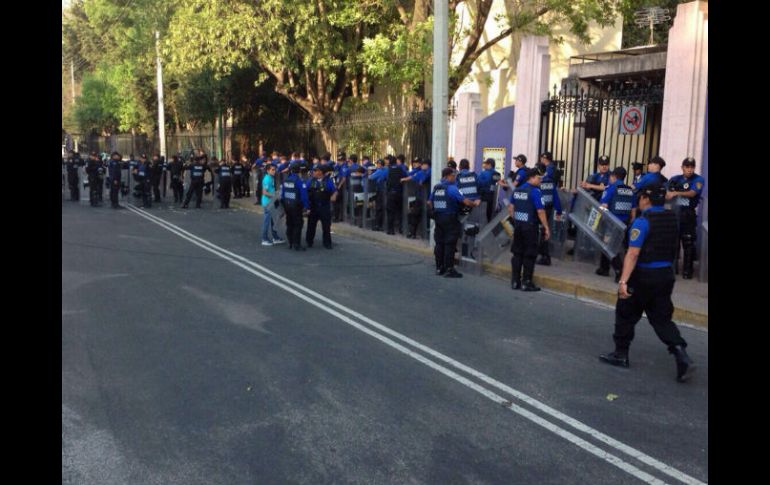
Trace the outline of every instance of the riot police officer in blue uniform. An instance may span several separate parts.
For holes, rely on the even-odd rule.
[[[624,181],[627,174],[625,168],[621,167],[616,167],[610,174],[610,183],[603,193],[600,199],[600,204],[628,226],[632,215],[632,211],[636,208],[636,198],[631,187],[625,184]],[[596,270],[596,274],[603,276],[609,276],[610,259],[602,252],[601,254],[600,267]],[[620,275],[622,268],[622,259],[621,254],[617,254],[611,261],[612,266],[615,271],[615,282],[619,281]],[[628,238],[627,233],[624,242],[624,247],[627,247]]]
[[[70,201],[80,201],[80,192],[79,169],[85,164],[81,158],[79,153],[71,150],[70,155],[66,161],[65,165],[67,176],[67,181],[70,192]]]
[[[685,350],[687,346],[672,318],[674,308],[671,297],[675,281],[673,263],[677,249],[677,222],[675,214],[663,207],[666,195],[665,187],[657,184],[648,186],[639,191],[638,205],[642,212],[633,222],[629,230],[629,248],[624,260],[623,269],[619,283],[615,315],[615,330],[613,336],[616,351],[600,355],[600,361],[616,366],[629,367],[629,349],[634,336],[634,328],[644,312],[659,339],[667,345],[669,353],[674,354],[677,371],[677,381],[684,382],[692,376],[695,366]]]
[[[459,166],[459,172],[456,177],[458,189],[463,196],[469,199],[474,200],[480,199],[480,196],[478,186],[478,177],[476,173],[470,170],[470,162],[466,159],[461,159]]]
[[[108,162],[108,175],[110,191],[111,208],[119,208],[118,195],[121,188],[122,166],[120,153],[116,152],[113,152]]]
[[[337,198],[336,187],[330,175],[332,168],[327,166],[319,166],[313,169],[313,176],[307,185],[307,193],[309,201],[309,207],[308,224],[306,232],[306,244],[308,248],[313,246],[318,221],[321,221],[323,246],[327,249],[332,249],[331,230],[331,203]]]
[[[539,188],[542,195],[542,200],[546,215],[549,229],[555,216],[556,221],[561,221],[562,209],[560,200],[557,190],[557,173],[552,162],[552,157],[550,152],[544,152],[540,157],[538,168],[541,174],[541,182]],[[543,231],[540,231],[540,241],[538,251],[541,257],[537,260],[537,264],[549,266],[551,263],[549,242],[545,240]]]
[[[633,177],[631,183],[636,185],[640,181],[644,174],[643,172],[644,166],[641,162],[632,162]]]
[[[242,161],[238,160],[232,166],[232,181],[234,194],[234,198],[237,199],[243,197],[243,182],[244,166]]]
[[[541,182],[540,172],[536,169],[529,169],[524,178],[525,182],[515,188],[510,198],[510,203],[508,207],[509,214],[514,222],[514,234],[511,249],[513,255],[511,260],[512,270],[511,289],[527,291],[538,291],[541,289],[533,284],[535,262],[538,250],[539,227],[538,223],[543,226],[545,242],[550,238],[550,230],[547,221],[541,193],[539,186]]]
[[[164,165],[159,154],[155,154],[152,158],[152,162],[150,168],[150,185],[151,185],[154,198],[154,202],[159,203],[161,202],[161,196],[160,185],[162,178],[164,167]]]
[[[183,182],[182,178],[183,168],[183,163],[179,155],[174,155],[169,163],[167,168],[171,178],[170,185],[174,195],[174,203],[181,203],[183,198]]]
[[[103,191],[103,180],[100,176],[103,172],[103,165],[96,152],[91,152],[85,170],[88,177],[89,187],[89,201],[91,206],[97,206],[100,202],[100,192]]]
[[[381,159],[378,159],[375,164],[376,168],[373,173],[369,176],[369,180],[375,184],[375,216],[372,227],[373,231],[382,231],[383,229],[385,208],[386,204],[386,182],[388,169],[385,165],[385,161]]]
[[[399,232],[403,232],[401,228],[403,205],[403,189],[401,179],[407,176],[407,172],[402,164],[397,163],[397,159],[403,162],[405,158],[402,154],[395,158],[390,157],[386,181],[387,201],[386,207],[388,219],[387,224],[387,234],[391,235],[395,235],[395,227],[398,227]]]
[[[660,185],[664,186],[667,182],[667,178],[660,173],[661,169],[665,167],[666,163],[665,160],[658,156],[656,156],[649,160],[647,167],[647,173],[642,176],[639,181],[633,185],[634,191],[638,193],[642,189],[654,185]]]
[[[675,202],[679,207],[679,240],[677,248],[681,242],[683,254],[682,278],[691,279],[693,275],[693,264],[695,255],[697,226],[697,218],[696,211],[706,179],[695,173],[695,160],[689,156],[682,163],[683,174],[672,177],[668,183],[667,199],[676,198]]]
[[[482,170],[477,179],[479,194],[481,201],[486,203],[486,211],[487,223],[491,220],[497,207],[497,201],[495,197],[497,187],[502,177],[500,173],[495,170],[495,159],[489,158],[482,163]]]
[[[152,198],[150,192],[150,165],[146,158],[146,154],[142,154],[134,170],[134,176],[137,186],[137,191],[142,200],[142,206],[145,208],[150,208],[152,204]]]
[[[309,208],[309,202],[305,184],[300,177],[301,168],[299,162],[294,162],[290,167],[290,173],[281,185],[281,199],[286,215],[286,224],[287,238],[289,242],[289,249],[294,249],[298,251],[304,251],[306,248],[301,245],[301,238],[303,221],[303,210]]]
[[[192,197],[193,193],[195,193],[196,199],[196,208],[201,208],[202,196],[203,196],[204,176],[206,171],[212,172],[207,162],[208,162],[208,158],[204,153],[194,158],[194,163],[185,167],[185,170],[190,170],[190,186],[188,189],[182,208],[187,208]]]
[[[601,156],[598,160],[598,170],[591,175],[586,181],[581,182],[581,187],[588,190],[594,198],[598,201],[609,182],[609,158],[606,156]]]
[[[229,208],[229,204],[232,190],[232,180],[233,176],[232,171],[232,167],[224,159],[216,169],[216,172],[219,177],[219,186],[220,208]]]
[[[442,179],[433,189],[428,201],[435,221],[434,237],[435,243],[434,253],[436,265],[436,274],[449,278],[459,278],[463,275],[454,269],[454,254],[458,240],[461,236],[462,226],[458,218],[458,213],[461,205],[472,207],[480,205],[480,199],[472,200],[462,195],[456,185],[456,174],[453,168],[447,167],[442,170]]]

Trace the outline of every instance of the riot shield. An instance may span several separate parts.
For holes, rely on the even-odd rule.
[[[363,228],[363,223],[365,203],[364,178],[362,174],[356,173],[351,173],[348,179],[350,190],[349,212],[350,218],[349,222],[353,225],[357,225]]]
[[[514,227],[507,210],[507,203],[504,203],[504,208],[497,213],[488,224],[481,228],[480,232],[475,236],[476,252],[476,257],[478,261],[488,261],[492,263],[498,262],[505,253],[509,251],[514,231]]]
[[[367,177],[364,182],[363,203],[362,228],[372,229],[374,223],[375,213],[376,183],[372,181]]]
[[[464,214],[459,217],[462,233],[459,241],[460,249],[460,266],[471,270],[475,274],[481,274],[481,259],[478,248],[477,236],[479,235],[486,219],[486,202],[482,202],[479,206],[471,208],[470,212]]]
[[[86,200],[86,201],[90,199],[89,186],[89,182],[88,177],[85,170],[85,167],[78,167],[78,173],[80,188],[80,201]]]
[[[604,208],[584,189],[578,187],[576,201],[573,209],[568,218],[576,227],[578,231],[575,254],[576,260],[580,258],[579,251],[584,257],[588,251],[588,247],[593,246],[592,252],[596,253],[596,249],[600,250],[610,259],[623,250],[623,242],[627,226],[608,210]]]

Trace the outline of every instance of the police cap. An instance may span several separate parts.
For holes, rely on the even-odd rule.
[[[447,167],[454,169],[458,168],[457,167],[457,163],[453,160],[449,160],[447,163]]]
[[[598,164],[601,165],[609,165],[610,162],[608,157],[606,156],[602,156],[598,158]]]
[[[688,157],[684,159],[682,163],[682,166],[693,166],[693,168],[696,164],[695,159],[691,157]]]
[[[643,163],[639,162],[633,162],[632,165],[633,170],[642,170],[644,167]]]
[[[514,156],[514,160],[518,161],[526,165],[527,161],[527,157],[523,154],[520,154],[515,157]]]

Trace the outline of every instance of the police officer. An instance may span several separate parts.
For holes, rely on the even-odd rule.
[[[402,179],[403,182],[410,180],[414,181],[417,185],[414,202],[410,205],[407,218],[408,226],[408,231],[407,238],[417,239],[417,229],[422,219],[423,206],[426,199],[427,189],[429,186],[431,174],[430,170],[431,160],[424,160],[416,159],[420,163],[419,170],[414,171],[411,175]]]
[[[405,158],[402,154],[395,158],[391,156],[386,179],[387,203],[386,208],[388,217],[387,226],[387,234],[391,235],[395,235],[395,226],[401,232],[403,204],[403,189],[401,179],[408,176],[402,164],[398,164],[397,160],[403,161]]]
[[[236,199],[243,197],[243,180],[244,166],[241,160],[235,162],[232,166],[233,189],[234,195]]]
[[[385,165],[385,161],[380,159],[375,162],[376,170],[368,177],[375,185],[376,190],[375,195],[375,216],[372,229],[375,231],[383,231],[384,215],[386,203],[386,182],[388,169]]]
[[[685,350],[687,344],[672,320],[673,306],[671,296],[675,282],[672,264],[675,258],[677,244],[677,223],[675,214],[663,207],[666,195],[665,186],[654,184],[639,191],[639,209],[643,212],[633,222],[629,230],[629,248],[624,260],[623,269],[619,283],[615,315],[615,330],[613,336],[616,351],[600,355],[600,361],[616,366],[629,367],[628,351],[634,336],[634,328],[644,312],[658,337],[668,347],[669,353],[674,355],[677,368],[677,380],[682,383],[691,377],[695,367]]]
[[[580,185],[583,188],[588,190],[594,198],[598,201],[609,182],[609,158],[606,156],[601,156],[598,160],[598,170],[591,175],[586,181],[582,181]]]
[[[482,170],[478,177],[478,187],[481,200],[486,203],[486,209],[487,223],[491,220],[497,206],[496,189],[502,177],[500,173],[495,170],[495,159],[489,158],[482,163]]]
[[[632,163],[633,175],[632,184],[637,184],[641,179],[644,174],[643,175],[643,171],[644,165],[640,162],[634,162]]]
[[[182,178],[183,168],[183,163],[178,155],[174,155],[171,162],[168,165],[168,171],[171,178],[170,185],[173,192],[175,203],[181,203],[183,196],[183,182]]]
[[[231,166],[224,160],[217,166],[216,173],[219,177],[219,186],[220,208],[229,208],[229,205],[232,188],[232,173]]]
[[[334,204],[334,222],[340,222],[342,219],[342,210],[346,200],[344,189],[348,175],[348,171],[346,161],[347,158],[345,152],[339,151],[337,158],[337,162],[334,168],[334,178],[337,190],[341,195]]]
[[[143,207],[148,208],[152,206],[152,200],[150,192],[150,184],[149,180],[150,176],[150,165],[146,158],[146,154],[142,154],[134,170],[135,182],[136,180],[138,194],[142,199],[142,203]]]
[[[251,193],[250,188],[250,181],[253,165],[251,161],[245,155],[241,155],[241,161],[243,165],[242,185],[243,195],[244,197],[249,198]]]
[[[480,199],[478,187],[478,177],[476,173],[470,170],[470,164],[468,159],[461,159],[459,166],[460,170],[456,177],[458,189],[463,196],[472,200]]]
[[[89,189],[89,201],[91,206],[95,206],[99,205],[99,191],[103,189],[103,182],[99,176],[99,169],[103,170],[102,163],[96,151],[91,151],[85,170],[88,177]]]
[[[542,200],[546,215],[549,229],[554,219],[561,221],[562,209],[560,199],[557,190],[557,176],[550,152],[544,152],[540,158],[538,169],[541,174],[540,190],[542,195]],[[538,250],[540,257],[537,261],[537,264],[548,266],[551,264],[549,243],[544,237],[544,230],[539,231],[540,239]]]
[[[666,195],[667,200],[676,198],[675,202],[679,207],[679,239],[683,250],[682,278],[691,279],[693,275],[693,262],[695,257],[697,216],[696,211],[705,183],[704,178],[695,173],[695,160],[689,156],[682,163],[682,174],[672,177],[668,183],[668,191]],[[677,241],[677,249],[680,243]]]
[[[79,169],[85,164],[81,158],[79,153],[71,150],[70,155],[65,164],[67,176],[67,180],[70,192],[70,200],[75,201],[80,201],[80,192]]]
[[[159,154],[155,154],[152,158],[152,162],[150,168],[150,182],[152,189],[154,197],[154,202],[159,203],[161,202],[161,198],[160,185],[164,168]]]
[[[536,169],[529,169],[525,175],[525,182],[515,188],[510,198],[508,209],[509,214],[514,221],[514,234],[511,249],[513,255],[511,260],[512,270],[512,289],[527,291],[540,291],[539,287],[535,286],[532,280],[538,248],[538,220],[543,227],[545,242],[550,238],[550,229],[547,222],[545,211],[539,186],[541,182],[540,172]]]
[[[625,168],[621,167],[617,167],[611,172],[609,181],[610,183],[603,193],[600,199],[600,203],[603,208],[607,209],[620,220],[626,224],[630,222],[632,212],[636,207],[636,199],[634,196],[632,188],[624,183],[625,178],[627,174]],[[610,261],[602,251],[601,255],[600,266],[595,273],[602,276],[609,276],[609,271]],[[622,259],[621,254],[617,254],[612,261],[612,265],[615,272],[615,282],[619,281],[620,275],[622,268]],[[627,247],[627,234],[624,240],[624,247]]]
[[[658,156],[656,156],[649,160],[647,167],[647,173],[641,177],[638,183],[634,183],[633,188],[637,193],[642,189],[654,185],[666,186],[668,179],[659,172],[665,167],[666,163],[664,159]]]
[[[108,174],[110,190],[110,199],[112,208],[119,208],[118,196],[121,186],[122,169],[121,164],[121,155],[117,152],[113,152],[108,162]]]
[[[194,192],[196,196],[196,208],[201,208],[202,197],[203,195],[204,175],[206,171],[211,171],[207,163],[207,155],[200,155],[195,158],[193,164],[184,168],[190,171],[190,186],[187,192],[182,208],[187,208]]]
[[[306,243],[308,248],[313,246],[318,221],[321,221],[323,245],[325,249],[332,249],[331,232],[331,202],[337,199],[336,187],[330,175],[331,171],[331,167],[319,165],[312,170],[313,177],[309,182],[307,186],[307,193],[309,201],[309,207],[308,224],[306,234]]]
[[[435,244],[434,253],[436,265],[436,274],[449,278],[459,278],[463,275],[454,269],[454,253],[461,234],[462,226],[458,219],[459,205],[474,207],[480,204],[480,199],[472,200],[462,195],[456,185],[456,172],[451,167],[447,167],[442,170],[442,179],[433,189],[428,201],[435,222],[434,237]]]
[[[303,221],[303,210],[309,208],[309,202],[306,187],[299,175],[301,170],[299,163],[293,163],[290,168],[290,174],[281,185],[281,198],[284,208],[286,216],[286,224],[287,238],[289,242],[289,249],[294,249],[298,251],[303,251],[306,249],[301,244],[301,237]]]

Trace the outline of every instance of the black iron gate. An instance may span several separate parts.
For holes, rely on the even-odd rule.
[[[638,83],[616,82],[597,84],[579,83],[574,80],[567,80],[557,94],[555,85],[552,97],[542,103],[539,142],[540,151],[551,151],[556,165],[561,174],[560,186],[573,190],[596,169],[597,161],[600,156],[609,156],[611,169],[622,165],[628,172],[627,183],[632,177],[632,162],[645,163],[659,152],[663,89],[662,81],[642,84]],[[626,124],[623,131],[621,123]]]

